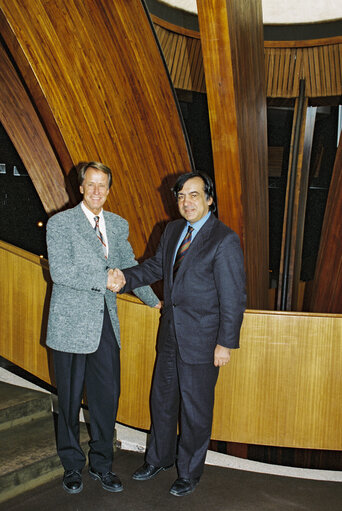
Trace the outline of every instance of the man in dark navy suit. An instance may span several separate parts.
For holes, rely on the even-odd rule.
[[[246,300],[243,256],[238,235],[214,216],[213,184],[209,177],[198,172],[181,175],[173,189],[182,219],[171,222],[167,225],[155,255],[137,266],[123,270],[126,281],[125,291],[164,279],[164,300],[157,347],[158,351],[151,394],[151,412],[152,420],[151,437],[145,463],[133,475],[134,480],[148,480],[177,462],[178,478],[169,490],[172,495],[179,496],[190,494],[196,487],[202,474],[211,433],[215,386],[219,369],[230,361],[230,350],[239,347],[239,336]],[[177,447],[177,423],[180,416],[179,439]]]

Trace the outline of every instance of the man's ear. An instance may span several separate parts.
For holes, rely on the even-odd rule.
[[[79,188],[81,194],[83,195],[84,194],[84,190],[82,185],[80,185]]]

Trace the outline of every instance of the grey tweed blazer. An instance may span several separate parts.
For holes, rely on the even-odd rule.
[[[91,353],[96,351],[100,341],[104,312],[104,299],[106,302],[117,341],[120,347],[120,333],[117,313],[116,294],[106,289],[108,268],[124,268],[137,264],[130,244],[127,239],[129,231],[128,222],[118,215],[104,211],[106,230],[109,246],[109,256],[107,260],[104,256],[102,246],[80,205],[59,213],[50,218],[47,225],[47,241],[49,265],[53,284],[48,323],[47,338],[47,346],[59,351],[75,353]],[[152,307],[158,303],[158,299],[150,287],[142,287],[133,291],[145,303]]]

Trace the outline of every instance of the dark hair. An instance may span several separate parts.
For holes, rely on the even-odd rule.
[[[172,190],[173,193],[176,199],[178,198],[178,194],[182,189],[186,181],[190,179],[198,177],[202,179],[204,186],[204,191],[208,201],[211,197],[213,200],[212,204],[209,207],[210,211],[214,212],[216,209],[216,205],[214,199],[214,187],[212,179],[208,175],[201,171],[196,171],[181,175],[177,180]]]
[[[92,161],[90,162],[80,162],[76,167],[79,185],[82,186],[85,178],[85,174],[86,172],[89,168],[93,168],[104,173],[108,175],[108,188],[110,188],[112,183],[112,173],[109,167],[99,162]]]

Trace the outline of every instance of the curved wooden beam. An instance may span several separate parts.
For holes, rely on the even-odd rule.
[[[71,188],[67,189],[64,175],[39,118],[25,89],[19,78],[17,73],[4,48],[0,44],[0,87],[1,91],[0,110],[0,120],[17,151],[41,199],[45,210],[49,213],[62,209],[72,202],[73,197]]]
[[[72,165],[85,160],[100,160],[112,168],[114,176],[114,184],[108,197],[107,208],[123,216],[129,221],[131,230],[130,238],[137,257],[145,255],[147,243],[151,252],[156,248],[164,221],[178,214],[170,190],[177,173],[191,171],[191,158],[170,81],[148,16],[141,2],[90,0],[75,3],[64,0],[33,2],[29,0],[0,1],[0,25],[3,38],[29,92],[65,174],[69,174]],[[48,169],[52,177],[55,169]]]
[[[267,309],[269,280],[268,267],[268,194],[266,94],[265,90],[261,1],[256,1],[247,5],[236,0],[229,2],[222,0],[198,0],[197,4],[206,81],[219,218],[237,232],[244,248],[247,283],[247,303],[249,308]]]

